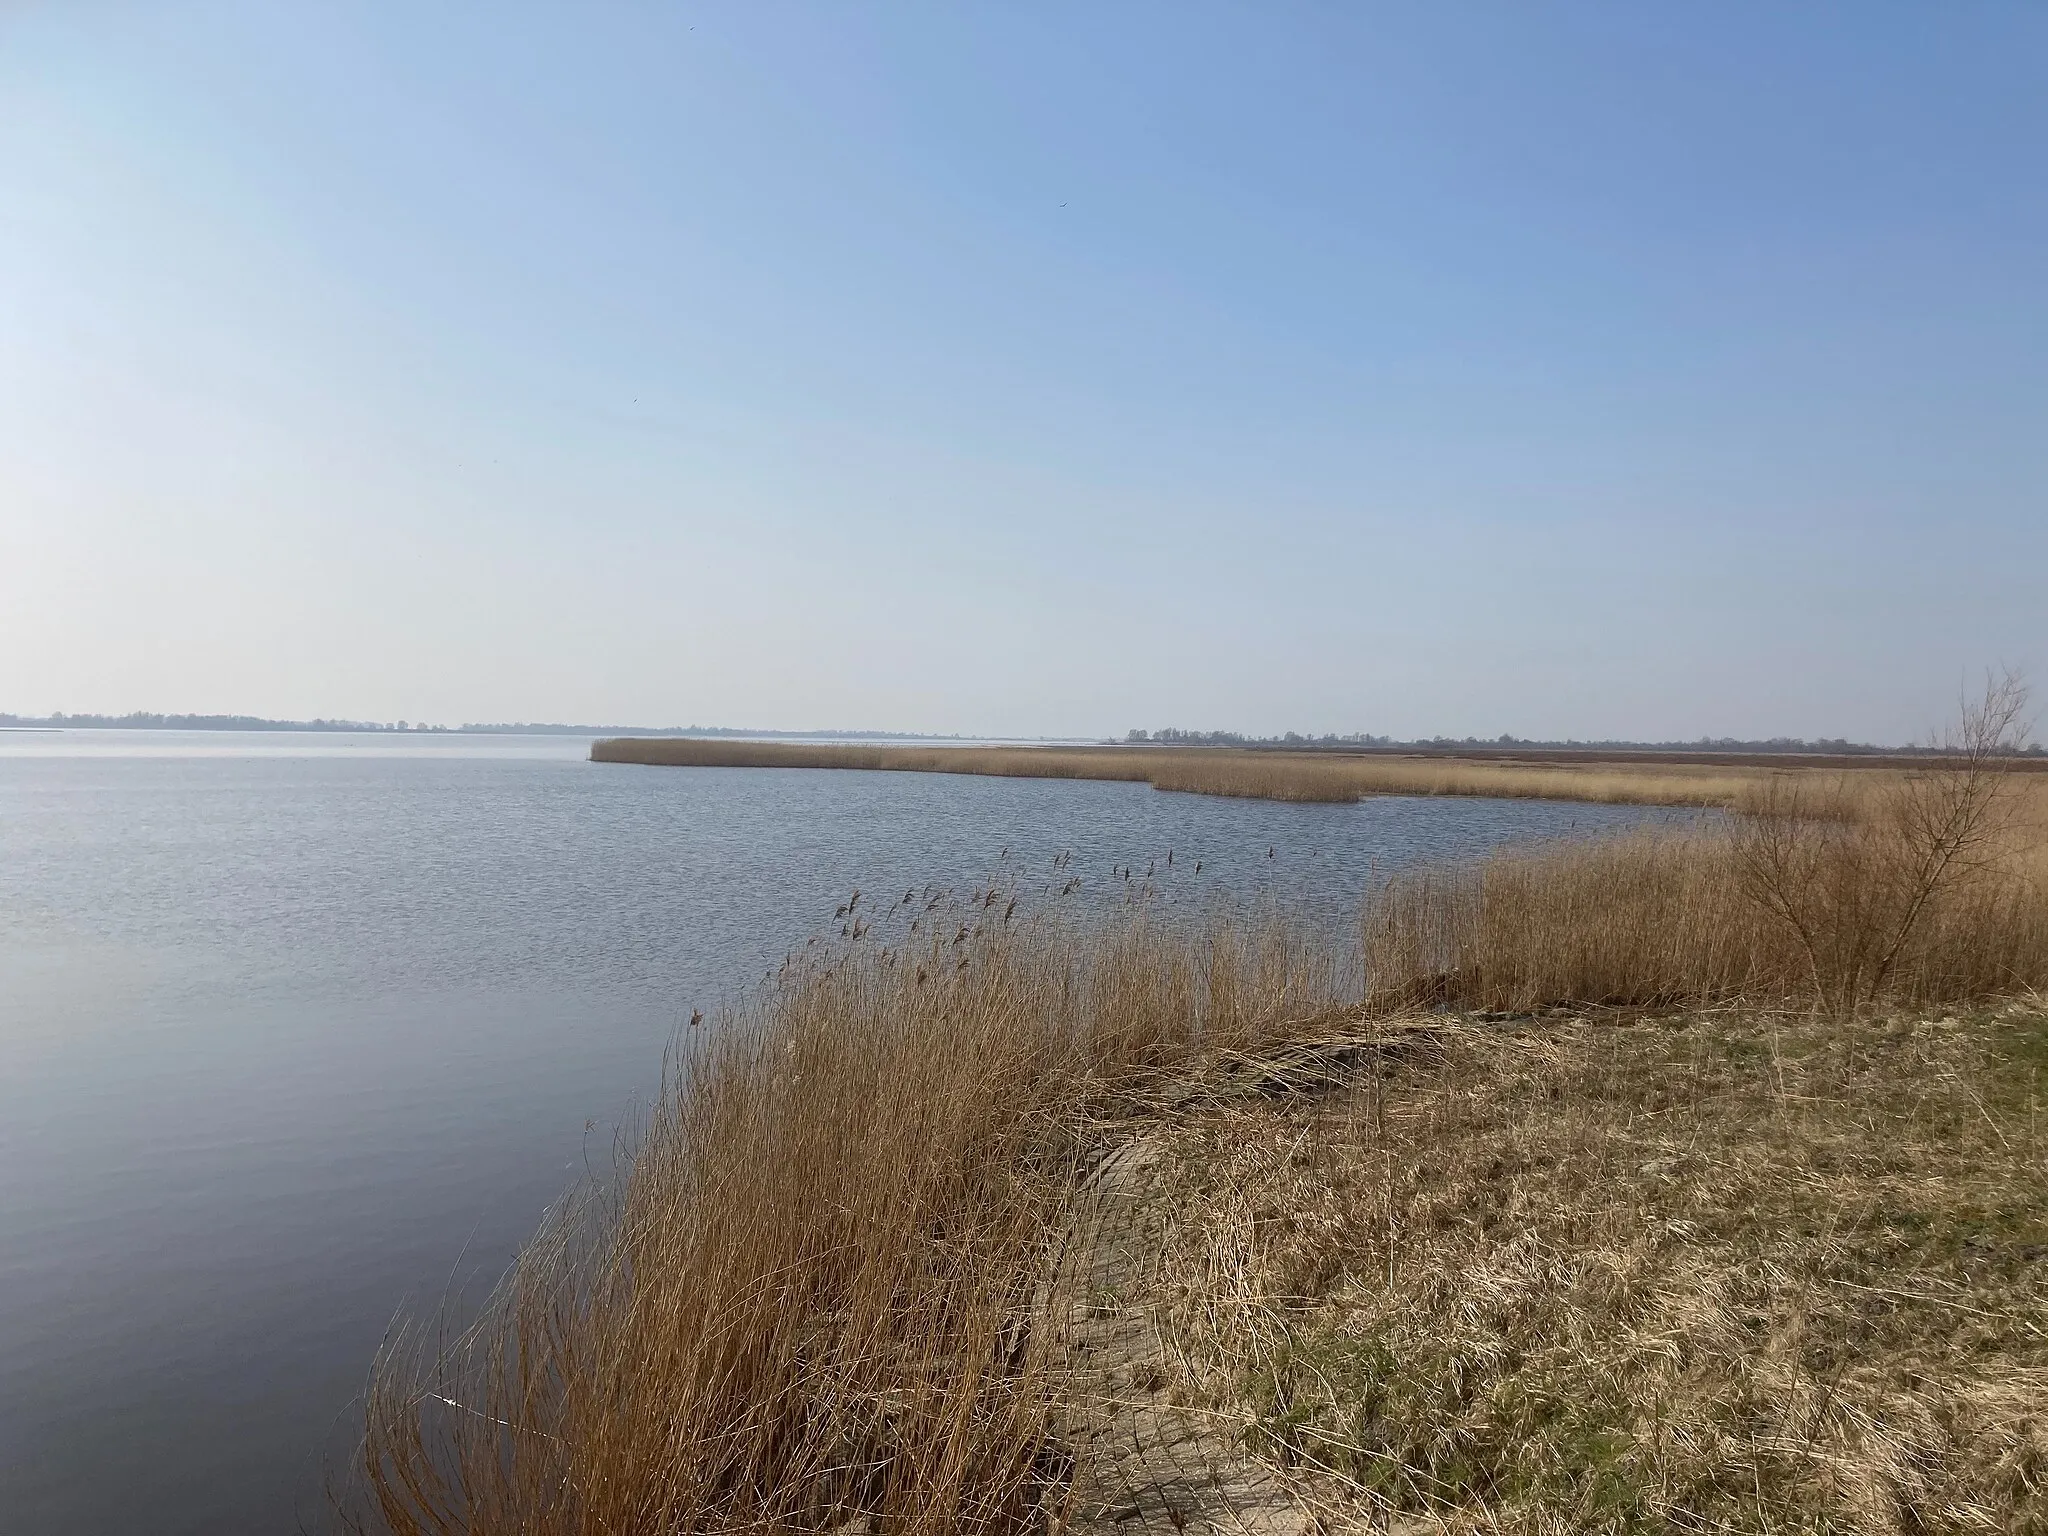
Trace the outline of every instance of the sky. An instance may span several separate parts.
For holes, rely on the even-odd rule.
[[[130,711],[1095,735],[1142,727],[1550,738],[1923,737],[1989,664],[2048,674],[2048,18],[2041,5],[887,4],[66,4],[0,8],[0,711]]]

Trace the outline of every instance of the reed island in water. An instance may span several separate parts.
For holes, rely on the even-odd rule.
[[[626,737],[593,742],[592,761],[680,767],[767,767],[951,773],[1008,777],[1086,779],[1149,783],[1162,790],[1304,802],[1355,802],[1369,795],[1461,795],[1716,808],[1734,803],[1777,776],[1798,769],[1799,761],[1736,753],[1657,754],[1580,751],[1511,755],[1445,752],[1404,754],[1136,745],[992,747],[944,747]],[[1919,760],[1861,756],[1842,760],[1841,769],[1858,775],[1911,765]],[[2015,760],[2015,769],[2048,768],[2048,761]]]

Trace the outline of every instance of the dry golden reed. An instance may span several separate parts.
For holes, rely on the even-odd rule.
[[[1653,832],[1509,848],[1468,866],[1403,873],[1375,894],[1366,919],[1366,968],[1383,1004],[1451,1001],[1488,1009],[1523,1009],[1554,1002],[1631,1005],[1798,1000],[1848,1019],[1873,1001],[1952,1003],[2048,987],[2048,823],[2041,778],[2015,773],[2004,749],[2026,696],[2011,680],[1965,711],[1948,758],[1915,771],[1848,776],[1811,773],[1774,778],[1746,798],[1742,814],[1712,818],[1683,833]]]
[[[1998,871],[1942,894],[1919,913],[1882,985],[1874,993],[1858,961],[1897,935],[1897,913],[1876,900],[1846,907],[1817,905],[1811,916],[1822,927],[1820,954],[1808,954],[1794,929],[1758,903],[1746,882],[1741,837],[1733,828],[1704,827],[1678,834],[1645,832],[1502,851],[1466,868],[1414,871],[1391,880],[1368,909],[1366,967],[1381,1007],[1443,1002],[1490,1010],[1525,1010],[1557,1003],[1604,1005],[1683,1005],[1738,999],[1829,1008],[1883,999],[1935,1003],[1987,998],[2048,987],[2048,860],[2037,845],[2016,847]]]
[[[1744,765],[1516,763],[1431,757],[1391,757],[1211,748],[1105,747],[918,747],[748,742],[683,738],[621,738],[593,743],[592,761],[665,766],[827,768],[1147,782],[1162,790],[1293,801],[1352,802],[1369,795],[1486,796],[1685,806],[1724,806],[1755,792],[1778,771]]]
[[[478,1324],[450,1345],[420,1331],[400,1338],[376,1364],[354,1513],[366,1527],[401,1533],[599,1533],[823,1530],[863,1514],[905,1533],[1017,1529],[1046,1488],[1045,1427],[1060,1384],[1023,1323],[1088,1146],[1087,1117],[1200,1044],[1251,1044],[1332,1003],[1331,959],[1280,931],[1167,932],[1141,915],[1088,938],[1048,918],[1026,923],[996,891],[962,905],[907,893],[866,918],[865,937],[793,961],[759,998],[688,1042],[623,1183],[557,1212]]]

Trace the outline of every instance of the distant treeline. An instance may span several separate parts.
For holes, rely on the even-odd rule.
[[[123,715],[55,713],[41,718],[0,713],[0,728],[213,730],[218,731],[373,732],[428,732],[451,733],[451,727],[405,722],[370,722],[339,719],[281,720],[239,715],[165,714],[138,711]]]
[[[907,732],[827,730],[809,731],[780,731],[696,726],[654,727],[549,723],[466,723],[455,727],[403,721],[383,722],[340,719],[283,720],[241,715],[176,714],[136,712],[120,715],[57,712],[40,718],[0,712],[0,728],[21,728],[240,731],[351,732],[601,735],[624,734],[647,736],[873,740],[958,740],[963,738]]]
[[[969,739],[957,733],[948,734],[899,731],[826,729],[814,730],[779,730],[691,725],[662,727],[572,725],[552,723],[504,723],[500,724],[466,724],[458,728],[462,731],[508,734],[616,734],[649,737],[693,737],[759,739],[885,741],[923,740],[952,741]]]
[[[0,728],[137,729],[248,731],[448,731],[444,726],[411,725],[407,722],[368,722],[333,719],[290,721],[240,715],[168,714],[137,712],[121,715],[55,713],[40,718],[0,712]]]
[[[1822,756],[1888,755],[1929,749],[1856,743],[1839,738],[1806,739],[1781,737],[1759,740],[1703,737],[1693,741],[1563,740],[1525,739],[1506,734],[1491,738],[1441,736],[1406,740],[1366,733],[1307,735],[1291,731],[1279,736],[1253,736],[1227,731],[1192,731],[1168,728],[1150,731],[1134,729],[1127,733],[1126,742],[1182,746],[1413,749],[1419,750],[1506,749],[1704,753],[1775,754]],[[2013,746],[2014,751],[2038,756],[2045,750],[2039,742]]]

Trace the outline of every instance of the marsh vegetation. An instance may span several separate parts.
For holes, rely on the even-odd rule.
[[[950,773],[1006,777],[1085,779],[1148,783],[1161,790],[1302,802],[1354,802],[1374,794],[1486,796],[1674,806],[1722,806],[1764,784],[1773,770],[1741,765],[1506,762],[1429,756],[1396,757],[1259,750],[1133,746],[1083,747],[907,747],[658,738],[620,738],[593,743],[592,761],[679,767],[766,767]]]
[[[1283,1464],[1335,1524],[1426,1518],[1424,1529],[1982,1529],[2040,1520],[2044,1371],[2039,1324],[2039,994],[2048,987],[2048,878],[2038,803],[2001,751],[2020,700],[1990,697],[1966,718],[1952,757],[1913,775],[1807,781],[1694,830],[1525,848],[1385,882],[1349,946],[1275,919],[1173,917],[1135,898],[1121,921],[1072,921],[1058,859],[1036,887],[856,893],[839,912],[840,938],[798,952],[747,1002],[683,1035],[665,1091],[623,1173],[558,1208],[477,1324],[451,1340],[426,1327],[398,1336],[376,1364],[351,1509],[362,1526],[395,1532],[1028,1531],[1065,1514],[1071,1384],[1035,1307],[1086,1172],[1108,1148],[1159,1135],[1182,1152],[1181,1213],[1156,1296],[1185,1348],[1174,1391]],[[1358,1080],[1326,1082],[1314,1102],[1193,1114],[1185,1087],[1214,1066],[1305,1040],[1336,1042]],[[662,741],[699,762],[772,761],[816,749]],[[855,767],[883,749],[827,748]]]

